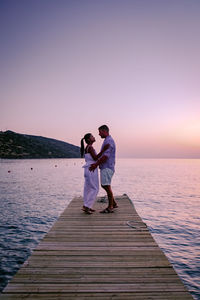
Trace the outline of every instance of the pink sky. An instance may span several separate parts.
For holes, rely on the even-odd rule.
[[[200,158],[200,62],[199,58],[200,48],[199,30],[200,26],[200,2],[193,0],[156,0],[104,0],[98,1],[30,0],[8,1],[2,0],[0,4],[1,40],[0,67],[0,130],[11,130],[22,133],[45,136],[62,140],[77,145],[85,133],[92,132],[98,141],[95,146],[98,151],[102,141],[98,135],[98,126],[107,123],[117,144],[118,157],[185,157]]]

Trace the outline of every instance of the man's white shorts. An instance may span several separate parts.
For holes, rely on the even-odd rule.
[[[100,176],[101,184],[102,186],[111,185],[112,175],[113,177],[114,171],[108,168],[104,168],[106,169],[101,169],[100,172]]]

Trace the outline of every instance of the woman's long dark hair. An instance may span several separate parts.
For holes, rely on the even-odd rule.
[[[84,143],[84,139],[87,144],[88,144],[89,139],[91,135],[91,133],[88,133],[86,134],[85,135],[81,140],[81,150],[80,148],[81,153],[81,157],[85,156],[84,155],[85,150]]]

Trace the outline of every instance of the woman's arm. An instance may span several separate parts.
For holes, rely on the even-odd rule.
[[[91,154],[92,158],[95,160],[99,159],[98,158],[93,147],[91,145],[89,146],[88,147],[87,152]]]
[[[102,156],[102,155],[110,146],[110,144],[106,144],[103,148],[97,155],[97,159]]]
[[[91,154],[91,155],[94,160],[98,160],[98,158],[102,156],[102,154],[111,146],[108,144],[106,144],[103,148],[99,154],[96,154],[94,148],[91,146],[90,145],[87,149],[87,152]]]

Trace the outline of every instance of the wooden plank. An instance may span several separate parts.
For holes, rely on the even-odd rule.
[[[59,275],[59,278],[55,278],[55,274],[32,274],[28,277],[27,274],[19,274],[13,279],[12,283],[25,283],[31,281],[35,283],[37,282],[42,283],[64,283],[68,282],[75,283],[82,282],[93,283],[100,283],[104,282],[111,283],[117,282],[122,283],[132,283],[134,278],[134,283],[152,283],[156,281],[160,283],[171,282],[176,283],[180,282],[178,277],[174,274],[169,274],[163,275],[160,278],[159,275],[153,274],[148,273],[148,277],[145,272],[141,273],[133,274],[135,273],[129,274],[127,273],[123,274],[123,278],[117,274],[112,274],[112,279],[110,274],[99,274],[94,272],[94,274],[83,274],[74,273],[72,274],[68,273]]]
[[[103,291],[106,292],[136,292],[139,290],[150,292],[174,291],[181,292],[186,291],[183,285],[179,280],[179,283],[150,283],[115,283],[117,284],[111,283],[84,283],[73,283],[63,284],[59,283],[55,284],[50,284],[36,283],[38,284],[30,283],[23,284],[17,283],[12,283],[9,288],[10,293],[18,291],[18,293],[28,292],[37,293],[50,292],[55,293],[59,293],[63,292],[65,293],[69,292],[71,293],[76,292],[80,293],[85,292],[95,292],[99,293]]]
[[[121,268],[123,267],[110,268],[103,265],[100,267],[94,267],[78,268],[80,267],[74,268],[67,267],[65,268],[62,267],[58,268],[59,267],[54,268],[50,268],[36,267],[38,268],[31,267],[25,264],[27,266],[20,269],[13,279],[20,274],[52,274],[68,274],[68,273],[72,274],[76,273],[81,274],[113,274],[134,274],[139,273],[139,277],[142,273],[144,277],[145,275],[146,274],[156,274],[156,277],[159,273],[162,277],[163,274],[169,275],[167,274],[176,274],[177,277],[177,275],[172,267],[148,268],[139,268],[141,267],[135,268],[129,267],[128,269],[127,267]]]
[[[91,299],[100,300],[109,300],[113,299],[128,300],[147,300],[151,299],[160,300],[190,300],[192,299],[190,295],[185,293],[186,292],[168,292],[164,291],[166,292],[144,292],[146,293],[141,292],[129,293],[125,293],[121,292],[115,293],[110,292],[110,293],[105,292],[95,293],[74,293],[76,292],[70,293],[65,293],[63,292],[58,294],[54,293],[26,293],[20,294],[12,293],[14,294],[5,295],[5,294],[1,296],[1,300],[5,300],[22,299],[36,300],[37,299],[54,300],[63,299],[72,300],[76,299],[81,300]]]
[[[99,214],[99,211],[105,207],[105,203],[97,202],[95,206],[96,212],[92,215],[87,215],[81,211],[82,203],[82,198],[78,197],[73,200],[35,250],[4,290],[1,299],[96,299],[167,299],[193,299],[186,289],[166,257],[158,246],[127,196],[116,197],[120,207],[112,214]]]
[[[34,255],[34,257],[47,256],[75,256],[80,255],[85,256],[83,255],[97,256],[101,255],[99,256],[105,255],[103,256],[120,255],[125,255],[127,256],[132,255],[130,256],[143,255],[164,256],[164,253],[161,252],[159,248],[145,249],[147,248],[142,249],[140,248],[136,248],[133,250],[100,250],[102,251],[96,250],[97,251],[90,250],[84,251],[86,250],[73,250],[53,251],[55,250],[50,251],[46,250],[47,251],[39,250],[35,250]],[[54,259],[53,257],[50,258]]]

